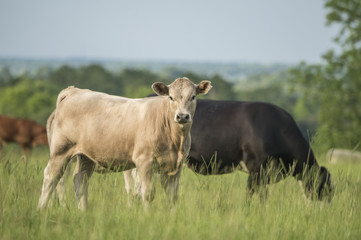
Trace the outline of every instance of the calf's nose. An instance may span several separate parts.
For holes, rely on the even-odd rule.
[[[190,119],[190,115],[187,113],[178,113],[176,116],[176,122],[181,123],[187,123]]]

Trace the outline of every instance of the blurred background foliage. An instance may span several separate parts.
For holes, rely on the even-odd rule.
[[[318,122],[317,129],[317,140],[322,150],[332,147],[339,147],[356,149],[360,150],[361,138],[361,109],[360,105],[361,101],[361,0],[327,0],[324,5],[328,11],[326,18],[328,24],[336,24],[341,27],[339,33],[334,40],[338,45],[341,51],[330,50],[323,55],[324,64],[314,65],[309,65],[305,63],[301,63],[290,70],[289,80],[295,88],[300,91],[302,104],[306,111],[316,113]]]
[[[296,94],[290,92],[287,82],[287,72],[252,75],[236,82],[232,82],[225,79],[219,75],[213,75],[209,76],[189,71],[182,71],[176,68],[157,73],[144,69],[136,69],[124,68],[115,73],[108,71],[100,65],[92,65],[82,67],[62,66],[54,70],[42,68],[34,74],[26,74],[14,77],[4,67],[0,73],[0,114],[29,118],[44,124],[48,116],[54,108],[57,95],[62,89],[73,85],[80,88],[86,88],[111,94],[134,98],[147,96],[153,92],[151,88],[152,82],[161,81],[170,84],[176,77],[186,76],[196,83],[206,79],[212,81],[213,89],[208,95],[200,96],[203,98],[222,100],[233,100],[262,101],[271,102],[284,108],[293,113],[297,99]]]
[[[173,67],[168,66],[160,70],[152,71],[144,67],[120,67],[115,70],[109,70],[101,64],[90,64],[83,66],[67,64],[54,68],[45,66],[37,67],[35,71],[18,74],[12,74],[9,66],[3,66],[0,70],[0,114],[29,118],[45,125],[47,118],[54,108],[57,94],[63,89],[70,85],[127,97],[144,97],[152,93],[151,84],[159,80],[168,84],[178,77],[186,76],[196,83],[206,79],[211,80],[214,87],[210,93],[201,98],[221,100],[258,101],[270,102],[283,108],[293,115],[306,138],[316,144],[320,152],[332,147],[341,147],[361,150],[361,2],[357,0],[325,0],[325,6],[328,12],[326,18],[328,24],[336,24],[340,26],[340,31],[335,40],[339,47],[339,51],[330,50],[323,55],[324,62],[317,64],[308,64],[304,62],[286,69],[276,65],[268,71],[257,71],[257,66],[251,66],[252,71],[246,71],[239,66],[245,75],[236,79],[229,77],[231,72],[238,67],[231,64],[221,64],[221,69],[226,70],[228,74],[214,73],[217,67],[215,63],[202,65],[202,71],[197,71],[196,67],[189,65],[189,69],[180,69],[175,63]]]
[[[153,82],[160,81],[168,84],[172,82],[175,78],[185,76],[197,83],[205,79],[212,81],[213,88],[207,95],[199,96],[202,98],[221,100],[260,101],[270,102],[284,108],[296,117],[299,124],[306,136],[309,129],[315,130],[317,126],[317,118],[314,117],[315,113],[308,110],[300,100],[298,92],[291,92],[291,86],[288,80],[288,71],[284,71],[273,73],[254,74],[232,82],[219,75],[212,75],[208,76],[203,74],[187,71],[182,71],[176,68],[170,69],[157,73],[144,69],[138,69],[124,68],[115,73],[107,70],[100,65],[93,64],[83,67],[74,67],[65,65],[53,70],[42,68],[34,74],[26,74],[14,77],[4,68],[0,72],[0,114],[29,118],[41,123],[45,124],[48,117],[54,108],[57,96],[60,91],[68,86],[74,86],[132,98],[144,97],[153,93],[151,86]]]

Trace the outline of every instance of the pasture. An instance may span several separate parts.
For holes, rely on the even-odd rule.
[[[335,195],[331,203],[303,200],[301,189],[292,177],[270,186],[267,201],[261,201],[256,194],[250,203],[246,203],[246,184],[248,175],[242,172],[238,172],[221,176],[205,176],[197,175],[186,168],[183,169],[180,181],[179,198],[175,207],[169,208],[166,197],[158,182],[156,196],[148,211],[144,211],[141,202],[136,202],[129,208],[122,173],[99,174],[95,173],[90,180],[89,191],[89,208],[84,214],[77,209],[72,180],[68,178],[67,185],[65,207],[60,206],[55,202],[50,204],[47,210],[41,212],[36,209],[41,190],[44,169],[48,160],[48,150],[44,148],[35,148],[27,164],[21,157],[19,147],[10,145],[5,148],[0,160],[0,240],[11,239],[130,239],[361,239],[361,164],[331,164],[324,162],[324,157],[317,156],[319,162],[329,168],[335,185]]]

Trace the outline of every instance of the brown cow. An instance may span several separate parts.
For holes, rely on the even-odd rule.
[[[48,143],[46,129],[45,127],[33,121],[28,119],[16,118],[5,116],[0,116],[0,153],[1,155],[2,145],[12,142],[18,143],[21,147],[26,159],[29,155],[31,149],[38,145],[47,145]]]
[[[49,119],[48,124],[50,155],[49,163],[45,169],[42,191],[38,206],[39,210],[45,208],[50,196],[56,187],[71,159],[79,155],[74,175],[74,185],[79,209],[85,210],[87,205],[87,197],[88,181],[97,165],[112,171],[120,171],[137,168],[142,186],[142,196],[146,206],[154,199],[153,173],[160,173],[162,185],[167,193],[169,201],[173,202],[176,198],[179,178],[183,161],[188,155],[190,148],[190,131],[196,106],[196,95],[206,93],[211,89],[210,81],[203,81],[196,85],[187,78],[179,78],[169,85],[157,82],[152,85],[153,90],[160,96],[152,98],[132,99],[71,87],[64,90],[58,96],[56,109]]]

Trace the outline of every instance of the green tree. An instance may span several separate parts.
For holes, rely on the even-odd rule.
[[[20,80],[20,77],[13,77],[9,68],[5,66],[0,69],[0,87],[13,86],[17,84]]]
[[[79,69],[78,83],[77,87],[91,89],[91,90],[105,92],[111,94],[116,94],[121,95],[122,93],[122,86],[117,86],[117,83],[115,79],[114,75],[107,71],[102,67],[98,65],[93,64]],[[121,84],[120,80],[118,83]]]
[[[63,66],[61,67],[50,74],[49,81],[57,86],[58,86],[59,90],[73,85],[75,86],[79,85],[79,75],[78,70],[72,67],[68,66]]]
[[[185,73],[178,72],[178,76],[176,77],[180,77],[184,76],[187,77],[193,82],[197,84],[203,80],[210,80],[213,87],[211,91],[208,94],[204,95],[200,95],[199,98],[204,98],[218,100],[234,100],[236,95],[235,91],[234,91],[232,83],[229,82],[224,79],[219,75],[207,76],[199,74],[197,74],[193,72],[183,72]],[[172,81],[173,81],[175,77],[173,77]]]
[[[124,96],[129,97],[144,97],[150,94],[154,93],[151,87],[154,82],[162,82],[167,83],[167,84],[171,82],[170,80],[161,78],[161,77],[147,70],[139,69],[123,69],[121,73],[120,77],[124,85]]]
[[[246,80],[239,82],[235,87],[237,94],[237,100],[246,101],[255,101],[268,102],[276,105],[283,108],[292,114],[297,97],[294,93],[290,93],[290,87],[287,81],[288,76],[287,72],[282,71],[277,73],[259,74],[252,75],[246,78]]]
[[[9,68],[7,67],[2,67],[0,70],[0,86],[4,86],[8,84],[12,78],[12,76]]]
[[[57,90],[47,82],[40,80],[35,81],[27,78],[22,78],[19,83],[13,86],[9,86],[1,89],[0,92],[1,97],[0,100],[0,114],[19,117],[27,118],[35,120],[43,124],[45,124],[48,117],[55,107],[55,105],[57,94],[56,95]]]
[[[229,82],[225,81],[220,75],[215,75],[208,79],[212,82],[212,86],[215,88],[210,92],[209,93],[207,97],[209,98],[223,100],[234,100],[236,95],[233,89],[233,85]]]
[[[298,86],[302,91],[303,101],[319,111],[318,117],[320,124],[318,131],[318,140],[322,142],[325,147],[337,147],[360,148],[361,138],[361,109],[360,105],[361,99],[361,0],[325,0],[325,6],[328,11],[327,18],[327,24],[338,24],[340,27],[340,32],[334,41],[341,47],[341,54],[331,50],[322,56],[327,64],[321,65],[309,65],[302,63],[296,68],[291,70],[292,79],[299,84]]]

